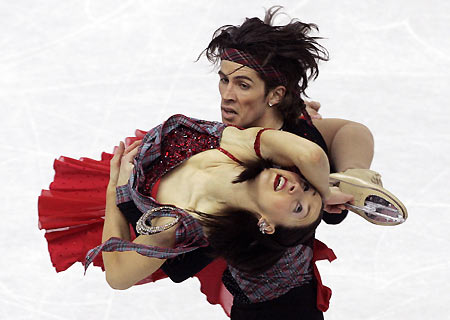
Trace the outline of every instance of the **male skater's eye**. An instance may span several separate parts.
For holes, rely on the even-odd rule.
[[[240,87],[245,90],[250,88],[250,86],[246,83],[242,83],[241,82]]]

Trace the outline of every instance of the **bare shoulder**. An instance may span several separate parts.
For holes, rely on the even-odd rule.
[[[229,126],[224,131],[220,143],[220,147],[224,149],[232,154],[237,158],[242,161],[246,161],[251,160],[256,156],[254,152],[253,146],[256,135],[258,131],[263,129],[259,127],[255,127],[244,129],[240,129],[235,127]]]
[[[221,147],[227,146],[240,145],[243,140],[250,139],[255,136],[258,131],[262,129],[263,128],[258,127],[254,127],[245,129],[241,129],[233,126],[227,126],[229,127],[225,128],[222,134],[221,142],[220,143]]]

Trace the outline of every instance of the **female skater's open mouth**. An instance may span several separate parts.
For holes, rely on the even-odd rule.
[[[274,180],[274,191],[279,191],[283,189],[286,185],[287,181],[287,179],[279,174],[277,174]]]

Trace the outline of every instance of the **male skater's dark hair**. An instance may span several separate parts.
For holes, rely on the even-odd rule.
[[[274,105],[282,115],[285,122],[295,120],[302,114],[309,122],[310,118],[305,109],[305,104],[301,96],[305,91],[308,85],[308,81],[317,77],[319,72],[318,67],[319,60],[328,60],[328,51],[317,42],[319,37],[310,36],[309,33],[314,30],[318,31],[318,27],[314,24],[307,24],[294,19],[289,24],[280,26],[273,25],[273,21],[282,8],[281,6],[275,6],[267,10],[263,21],[258,18],[247,18],[241,26],[226,25],[216,30],[212,40],[203,52],[211,63],[218,64],[222,53],[228,48],[233,48],[250,54],[266,65],[271,65],[285,76],[287,80],[286,93],[284,98],[279,104]],[[260,74],[259,75],[265,83],[266,96],[269,91],[281,84]]]

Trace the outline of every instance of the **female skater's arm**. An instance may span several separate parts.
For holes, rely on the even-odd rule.
[[[120,143],[111,161],[110,180],[107,190],[106,199],[105,220],[102,238],[103,243],[112,237],[117,237],[129,241],[130,237],[129,227],[128,223],[120,211],[116,204],[116,186],[127,183],[132,167],[130,159],[134,158],[137,148],[138,142],[125,149],[123,143]],[[109,285],[115,289],[126,289],[153,273],[164,263],[164,259],[151,258],[143,256],[133,251],[125,252],[102,252],[102,255],[105,268],[106,279]],[[132,242],[152,246],[169,247],[173,247],[175,242],[175,227],[158,234],[139,236]]]
[[[328,159],[324,151],[316,144],[306,139],[302,138],[290,133],[276,130],[266,130],[260,136],[260,151],[263,158],[270,159],[277,164],[285,167],[294,166],[298,167],[306,179],[317,189],[324,199],[328,199],[330,195],[329,180],[329,166]],[[254,148],[254,144],[257,134],[263,128],[252,128],[241,130],[234,127],[227,127],[222,134],[221,147],[229,151],[241,161],[253,160],[257,158]]]

